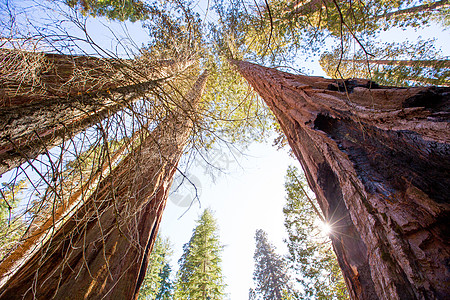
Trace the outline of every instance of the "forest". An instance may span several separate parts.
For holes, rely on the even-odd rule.
[[[241,231],[252,230],[252,236],[236,243],[252,251],[252,278],[244,296],[253,299],[448,299],[450,276],[450,125],[450,1],[414,0],[207,0],[0,0],[0,299],[240,299],[232,293],[232,278],[243,274],[224,274],[230,261],[223,254],[235,245],[221,228],[224,206],[208,207],[202,193],[208,189],[220,200],[219,178],[234,178],[231,163],[243,167],[256,144],[277,149],[299,165],[283,166],[284,175],[262,169],[271,179],[254,187],[244,182],[246,192],[283,182],[281,198],[250,200],[242,190],[235,191],[236,203],[226,218]],[[248,202],[269,209],[268,200],[280,205],[272,220],[283,228],[283,237],[276,244],[269,225],[246,224],[260,207],[249,208]],[[166,214],[173,203],[183,210],[179,219],[195,210],[195,225],[177,225],[184,247],[175,250],[170,236],[165,236],[164,224],[185,224]],[[200,169],[209,180],[192,175]]]

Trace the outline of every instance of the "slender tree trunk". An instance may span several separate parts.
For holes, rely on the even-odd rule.
[[[207,76],[205,72],[199,78],[191,91],[186,97],[186,104],[179,110],[170,113],[136,150],[126,157],[99,185],[96,191],[82,206],[78,208],[72,217],[44,243],[34,255],[23,258],[26,262],[17,268],[3,272],[0,299],[58,299],[136,299],[146,271],[148,256],[153,246],[174,173],[193,125],[192,121],[194,110],[204,88]]]
[[[450,85],[450,81],[448,80],[445,82],[441,82],[443,81],[435,78],[429,78],[421,76],[413,76],[409,77],[409,76],[404,79],[406,80],[417,83],[420,85],[439,85],[449,87]],[[447,75],[447,79],[449,78]]]
[[[389,19],[399,17],[401,16],[404,17],[418,13],[429,12],[433,10],[436,10],[448,7],[450,6],[450,0],[440,0],[442,1],[438,1],[408,8],[395,11],[377,17],[377,19],[381,19],[383,18],[388,20]]]
[[[437,68],[435,67],[443,68],[450,68],[450,60],[385,60],[381,59],[373,60],[359,60],[343,59],[342,62],[351,63],[373,64],[384,65],[412,66],[426,67]]]
[[[311,188],[315,192],[322,211],[333,227],[331,238],[352,299],[444,299],[450,295],[449,246],[450,142],[449,114],[450,106],[449,88],[396,88],[380,87],[368,80],[350,80],[344,81],[295,75],[241,61],[233,61],[239,71],[262,97],[278,119],[295,154],[301,163]]]
[[[102,75],[101,71],[105,69],[102,59],[82,57],[74,57],[70,62],[69,57],[56,55],[47,55],[53,62],[57,61],[54,73],[72,74],[66,77],[53,75],[45,77],[45,92],[39,93],[33,92],[31,96],[12,101],[16,104],[20,101],[21,105],[5,105],[0,108],[0,118],[2,122],[0,126],[0,175],[18,166],[27,161],[31,161],[40,154],[55,146],[60,144],[63,140],[75,135],[122,109],[135,100],[141,98],[168,76],[182,70],[190,65],[191,61],[185,62],[163,61],[158,62],[159,72],[154,69],[150,72],[144,71],[142,77],[119,79],[115,82],[113,78],[118,76],[109,71]],[[96,78],[111,76],[110,82],[102,85],[98,82],[77,87],[73,89],[78,95],[71,91],[64,96],[52,91],[49,85],[68,84],[68,81],[72,81],[78,65],[82,65],[87,73],[91,67],[91,73]],[[160,78],[143,81],[144,76]],[[104,88],[89,92],[92,88]],[[120,86],[127,81],[128,85]],[[132,84],[132,79],[138,82]],[[97,68],[93,67],[97,64]]]

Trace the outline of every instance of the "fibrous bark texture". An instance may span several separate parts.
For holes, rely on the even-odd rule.
[[[403,88],[383,87],[366,80],[337,80],[295,75],[241,61],[233,61],[239,71],[266,102],[277,118],[286,135],[292,149],[302,165],[310,186],[316,195],[322,210],[333,227],[331,238],[352,299],[447,299],[450,294],[449,200],[450,188],[450,128],[449,124],[450,88]]]
[[[132,102],[145,96],[164,80],[189,66],[191,62],[160,61],[152,66],[139,68],[138,60],[133,62],[137,65],[131,67],[129,61],[119,60],[114,61],[90,57],[6,51],[0,52],[0,57],[4,63],[10,63],[10,68],[2,67],[0,74],[1,84],[0,123],[0,175],[18,166],[27,161],[31,162],[37,156],[122,109],[126,107]],[[25,72],[25,67],[19,66],[32,58],[40,62],[34,64],[47,64],[44,71]],[[25,74],[13,75],[5,71],[14,73],[13,66]]]
[[[32,255],[23,252],[20,246],[0,265],[0,299],[135,299],[147,268],[148,256],[153,246],[174,173],[193,125],[192,120],[196,105],[204,88],[207,76],[205,72],[198,80],[189,94],[185,97],[186,101],[181,109],[168,113],[167,117],[145,139],[140,146],[123,159],[107,177],[103,179],[88,200],[77,207],[71,217],[58,228],[47,232],[48,237],[32,251]]]
[[[19,107],[23,105],[54,99],[64,99],[86,93],[111,89],[172,76],[181,71],[192,61],[180,59],[177,63],[173,60],[152,60],[143,55],[135,59],[124,59],[102,58],[84,56],[53,54],[38,52],[30,52],[18,50],[0,49],[0,107]]]

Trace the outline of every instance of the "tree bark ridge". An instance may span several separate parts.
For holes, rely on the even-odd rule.
[[[450,210],[448,197],[450,186],[450,132],[449,128],[450,102],[448,88],[395,88],[379,86],[367,80],[336,80],[290,74],[241,61],[233,61],[240,73],[261,96],[275,115],[287,137],[290,145],[303,168],[311,188],[315,192],[322,211],[333,227],[331,238],[352,299],[443,299],[450,294],[448,262],[450,257],[448,219]]]
[[[101,73],[110,62],[98,58],[78,56],[73,57],[53,54],[40,54],[53,62],[56,61],[56,73],[70,73],[66,77],[62,77],[62,84],[66,84],[65,81],[74,81],[73,77],[80,63],[87,71],[91,71],[93,78],[91,83],[61,92],[54,92],[47,86],[54,83],[50,81],[55,76],[45,77],[45,89],[41,92],[34,92],[30,95],[20,96],[26,98],[18,102],[14,100],[16,96],[6,93],[7,97],[0,109],[0,117],[3,121],[0,127],[0,175],[28,161],[32,161],[40,154],[46,151],[121,110],[134,101],[143,97],[148,94],[167,79],[191,65],[192,61],[178,62],[170,60],[160,61],[155,66],[142,70],[142,74],[129,74],[117,76],[121,69],[129,70],[119,61],[112,61],[117,67],[110,67],[106,73]],[[112,77],[106,84],[100,84],[95,80],[108,76]],[[33,57],[39,54],[32,53]],[[5,74],[0,74],[3,79]],[[110,73],[114,71],[116,75]],[[6,54],[11,55],[10,51]]]

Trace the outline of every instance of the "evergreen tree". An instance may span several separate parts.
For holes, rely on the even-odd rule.
[[[287,269],[286,264],[280,255],[275,252],[275,247],[267,240],[267,233],[260,229],[258,229],[255,236],[256,244],[256,248],[254,256],[255,263],[254,280],[256,286],[255,290],[250,290],[250,299],[264,299],[271,300],[286,299],[285,297],[290,291],[288,284],[289,279],[286,273]]]
[[[170,299],[172,291],[172,283],[170,279],[170,274],[171,270],[169,262],[169,258],[172,254],[170,247],[170,243],[168,239],[162,239],[160,235],[158,234],[154,247],[150,255],[146,274],[139,291],[139,299],[148,299],[152,300],[157,299]]]
[[[223,282],[222,270],[220,265],[221,261],[220,255],[222,250],[219,240],[218,230],[216,222],[210,209],[206,209],[201,216],[189,242],[184,245],[184,252],[179,261],[180,268],[177,274],[176,288],[175,293],[175,299],[212,299],[223,299],[225,286]]]
[[[97,16],[104,16],[108,18],[123,21],[129,20],[133,22],[140,20],[148,19],[151,12],[151,7],[144,2],[139,0],[123,0],[119,1],[109,0],[98,1],[88,0],[67,0],[67,4],[72,7],[76,8],[86,15]]]
[[[4,257],[5,255],[15,247],[24,233],[26,228],[26,224],[21,215],[17,216],[13,213],[21,200],[20,195],[21,190],[26,187],[26,181],[22,180],[16,183],[2,183],[0,190],[0,262]]]
[[[171,269],[170,265],[167,261],[166,263],[160,271],[159,276],[160,281],[160,285],[158,293],[156,297],[156,299],[161,300],[167,300],[172,299],[173,293],[173,288],[174,288],[172,280],[170,279]]]
[[[331,242],[324,231],[330,227],[323,226],[324,219],[318,208],[317,201],[309,197],[306,193],[307,185],[306,178],[298,174],[298,170],[294,167],[290,166],[287,171],[285,187],[287,193],[286,204],[283,209],[285,220],[285,226],[288,233],[288,238],[286,241],[288,247],[289,253],[288,259],[290,268],[296,276],[295,280],[301,284],[299,295],[302,299],[308,298],[319,299],[347,299],[348,297],[344,280],[335,255],[332,249]]]

